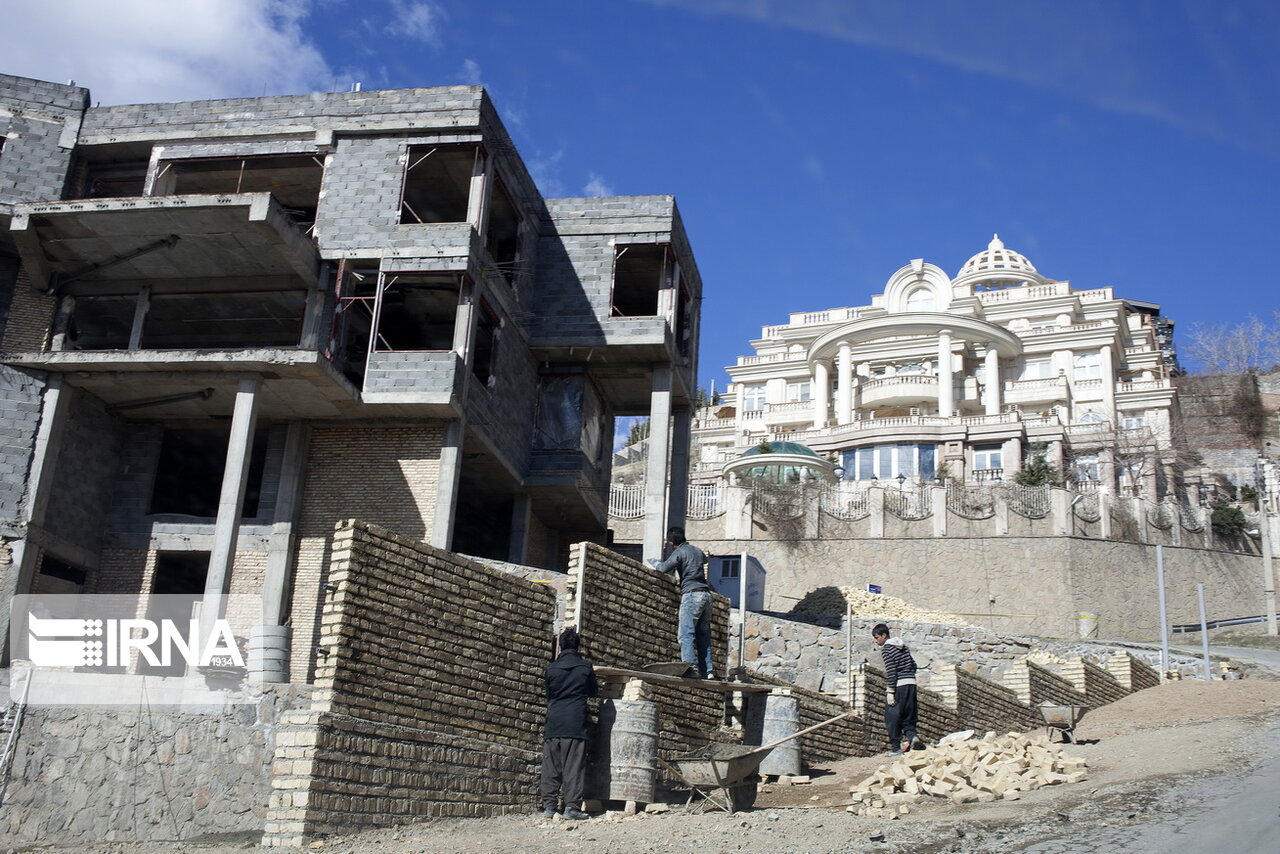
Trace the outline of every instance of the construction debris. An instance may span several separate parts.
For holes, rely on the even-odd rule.
[[[840,587],[824,587],[809,593],[792,610],[792,615],[825,616],[835,618],[844,618],[846,611],[846,605],[851,606],[853,614],[858,618],[897,621],[908,621],[952,625],[966,625],[964,620],[953,614],[916,608],[899,598],[887,595],[870,593],[865,590],[850,586]]]
[[[1012,733],[1000,736],[988,731],[982,738],[962,740],[906,754],[892,763],[878,768],[876,773],[851,788],[851,801],[846,810],[859,815],[892,819],[909,812],[908,805],[920,803],[926,797],[945,797],[958,804],[1020,799],[1021,793],[1049,785],[1080,782],[1086,778],[1086,760],[1063,754],[1061,747],[1048,743],[1043,736]]]

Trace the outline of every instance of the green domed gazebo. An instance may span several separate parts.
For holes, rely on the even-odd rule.
[[[784,484],[798,482],[804,478],[805,473],[825,479],[834,479],[833,469],[835,464],[823,458],[810,448],[802,444],[788,441],[767,441],[745,451],[736,459],[726,463],[721,474],[726,477],[746,477]]]

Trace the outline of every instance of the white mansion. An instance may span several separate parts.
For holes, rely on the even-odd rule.
[[[1061,467],[1074,483],[1155,500],[1173,491],[1174,475],[1171,428],[1176,402],[1170,374],[1177,366],[1171,343],[1172,324],[1155,304],[1116,297],[1111,287],[1082,290],[1041,275],[1026,257],[1005,247],[997,236],[952,278],[935,265],[916,259],[893,274],[868,306],[792,314],[787,324],[764,327],[760,338],[750,343],[755,352],[727,369],[732,383],[720,404],[702,409],[694,423],[696,450],[693,480],[705,482],[741,469],[740,456],[767,441],[800,442],[829,461],[824,469],[852,481],[928,481],[942,476],[969,483],[1008,479],[1022,467],[1032,448],[1044,447],[1048,461]]]

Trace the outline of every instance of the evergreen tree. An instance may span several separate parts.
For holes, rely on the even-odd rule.
[[[1022,469],[1013,476],[1013,480],[1016,484],[1026,486],[1038,486],[1043,485],[1060,486],[1062,482],[1061,474],[1047,459],[1047,446],[1043,444],[1037,444],[1030,447],[1030,455]]]

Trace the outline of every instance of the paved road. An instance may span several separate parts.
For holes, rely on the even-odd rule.
[[[1213,654],[1226,655],[1242,661],[1252,662],[1280,673],[1280,650],[1232,647],[1211,645],[1209,651]]]
[[[1159,795],[1150,803],[1135,808],[1135,812],[1111,817],[1110,826],[1082,826],[1023,847],[1005,849],[1026,854],[1222,854],[1226,852],[1260,854],[1280,851],[1280,725],[1273,725],[1252,742],[1259,759],[1239,773],[1222,773],[1183,781]]]

